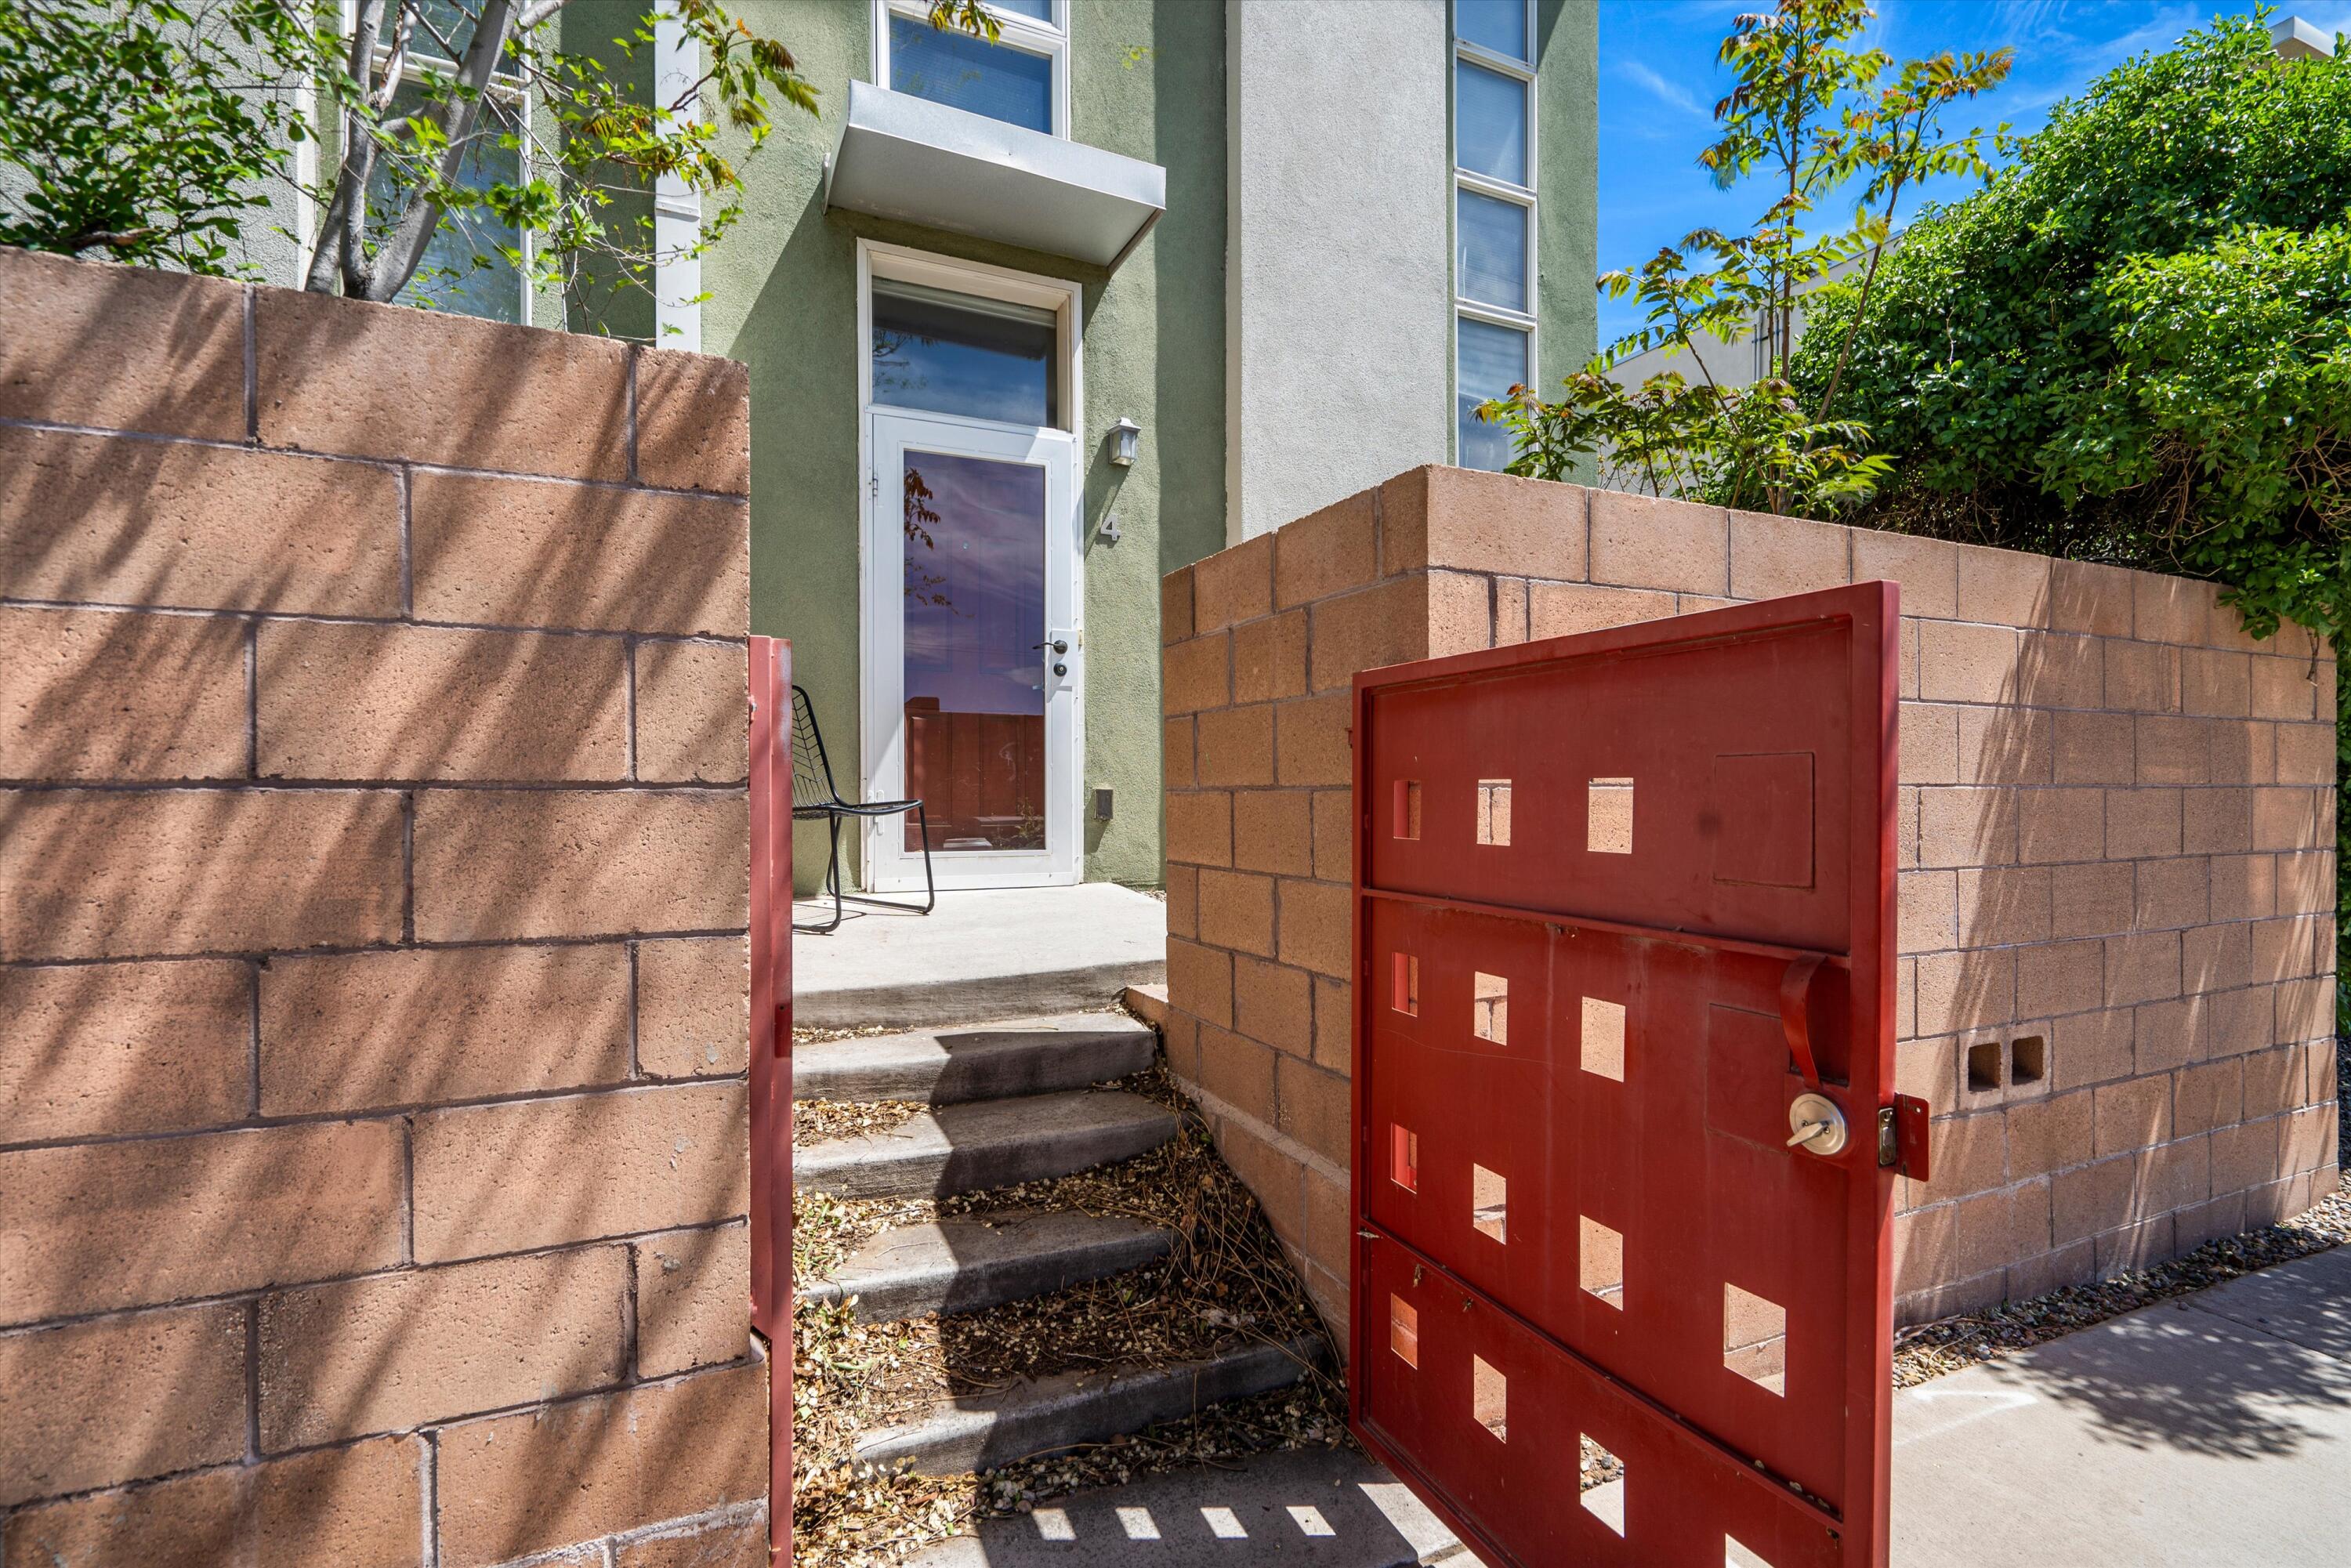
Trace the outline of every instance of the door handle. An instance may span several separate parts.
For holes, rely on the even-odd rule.
[[[1810,1036],[1809,1005],[1812,988],[1823,961],[1819,955],[1811,955],[1792,960],[1782,977],[1780,991],[1780,1011],[1787,1045],[1807,1088],[1817,1091],[1822,1085]]]
[[[1060,662],[1069,652],[1069,643],[1064,639],[1055,638],[1033,646],[1038,650],[1050,649],[1055,660],[1050,666],[1052,674],[1058,677],[1065,677],[1068,673],[1066,664]]]
[[[1070,646],[1065,640],[1054,639],[1032,646],[1037,650],[1050,649],[1058,656],[1066,654]]]

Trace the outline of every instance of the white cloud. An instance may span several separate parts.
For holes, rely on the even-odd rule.
[[[1667,78],[1639,60],[1621,56],[1615,62],[1624,74],[1669,106],[1695,118],[1710,119],[1710,113],[1687,88]]]

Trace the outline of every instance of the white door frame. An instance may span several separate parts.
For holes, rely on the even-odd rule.
[[[882,711],[901,683],[897,665],[884,681],[883,660],[902,657],[903,545],[898,475],[883,483],[876,419],[915,421],[944,432],[962,429],[976,444],[1019,434],[1067,449],[1059,516],[1048,520],[1049,549],[1061,550],[1068,597],[1066,626],[1072,633],[1060,747],[1050,702],[1047,750],[1047,852],[938,852],[934,858],[940,888],[1055,885],[1081,881],[1084,861],[1081,811],[1085,751],[1084,574],[1080,517],[1082,502],[1081,286],[1076,282],[969,262],[862,238],[857,243],[861,748],[862,799],[903,798],[903,709]],[[1058,320],[1057,430],[1019,426],[913,410],[875,407],[872,393],[872,284],[876,276],[1052,309]],[[910,858],[886,848],[884,834],[904,832],[898,819],[866,823],[862,885],[875,893],[919,890],[924,873],[919,853]],[[1054,574],[1048,560],[1048,631],[1055,630]],[[1057,487],[1049,475],[1049,506]]]

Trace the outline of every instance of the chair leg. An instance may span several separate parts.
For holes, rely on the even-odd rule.
[[[794,931],[810,934],[830,934],[841,925],[843,919],[839,882],[839,818],[829,815],[827,819],[831,848],[827,875],[819,894],[828,890],[833,894],[835,912],[831,922],[804,925],[795,923]]]
[[[922,912],[926,915],[934,911],[935,904],[935,883],[931,844],[928,837],[925,808],[919,801],[915,809],[923,843],[926,884],[926,899]]]
[[[828,879],[833,897],[834,908],[833,925],[837,927],[844,917],[840,861],[839,828],[841,820],[837,814],[828,818],[831,843]]]
[[[926,810],[922,802],[916,801],[912,809],[917,817],[918,830],[922,839],[926,883],[925,901],[919,908],[908,903],[899,903],[895,899],[867,894],[847,895],[849,901],[886,910],[927,915],[935,911],[936,891],[931,844],[928,838]]]

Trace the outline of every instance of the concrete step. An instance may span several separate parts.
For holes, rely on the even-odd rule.
[[[1022,1381],[987,1395],[942,1402],[920,1420],[868,1432],[856,1442],[858,1460],[908,1467],[925,1475],[958,1475],[1139,1430],[1160,1422],[1183,1418],[1210,1405],[1285,1387],[1298,1380],[1320,1353],[1320,1342],[1303,1339],[1286,1346],[1255,1343],[1240,1345],[1203,1360],[1155,1369],[1075,1373]]]
[[[1160,982],[1165,978],[1165,905],[1145,894],[1113,883],[1094,883],[1064,887],[943,892],[932,915],[852,905],[848,919],[831,935],[800,934],[794,938],[794,1023],[810,1029],[879,1027],[910,1030],[1070,1012],[1107,1003],[1127,985]],[[803,901],[795,918],[809,923],[820,912]],[[829,899],[820,915],[831,918]]]
[[[1129,985],[1123,991],[1122,999],[1128,1011],[1143,1021],[1159,1029],[1165,1029],[1168,1024],[1170,1010],[1168,988],[1165,982],[1153,984]]]
[[[853,1038],[797,1047],[792,1059],[794,1098],[842,1101],[901,1100],[944,1103],[1031,1095],[1076,1089],[1144,1070],[1154,1060],[1155,1036],[1151,1028],[1120,1012],[1096,1012],[880,1037]]]
[[[858,1318],[867,1322],[894,1321],[934,1312],[970,1312],[1029,1298],[1144,1266],[1165,1257],[1173,1246],[1173,1232],[1131,1220],[1061,1211],[1011,1211],[982,1218],[967,1218],[885,1230],[852,1255],[831,1279],[812,1283],[797,1292],[805,1300],[827,1301],[856,1297]]]
[[[1134,1157],[1165,1143],[1177,1129],[1173,1112],[1127,1092],[1081,1092],[955,1104],[921,1113],[886,1133],[828,1142],[794,1152],[794,1181],[807,1189],[848,1197],[946,1196],[1062,1176]]]

